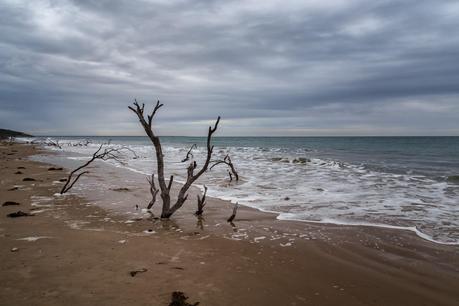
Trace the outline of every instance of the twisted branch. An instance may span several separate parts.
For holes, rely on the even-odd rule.
[[[233,164],[229,155],[228,153],[224,158],[225,159],[213,161],[213,163],[210,168],[210,170],[216,166],[220,164],[224,164],[228,166],[230,169],[230,171],[228,171],[229,177],[230,175],[230,181],[232,181],[234,175],[236,181],[240,180],[239,179],[239,176]]]

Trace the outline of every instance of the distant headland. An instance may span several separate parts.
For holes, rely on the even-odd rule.
[[[10,137],[28,137],[33,136],[25,133],[12,130],[6,129],[0,129],[0,139],[2,139]]]

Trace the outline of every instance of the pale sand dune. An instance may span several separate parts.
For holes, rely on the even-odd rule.
[[[56,181],[66,176],[63,172],[49,171],[41,164],[27,160],[26,156],[40,152],[29,145],[2,145],[0,147],[0,200],[15,201],[21,205],[0,207],[0,305],[168,305],[172,290],[184,291],[192,303],[198,301],[205,305],[457,305],[459,298],[459,247],[434,244],[424,240],[409,232],[387,229],[341,226],[332,226],[275,220],[275,216],[240,207],[234,228],[225,222],[232,204],[210,198],[201,224],[192,214],[197,203],[191,202],[169,222],[154,220],[143,220],[126,223],[127,219],[88,204],[87,200],[70,195],[55,197],[60,185]],[[46,211],[31,217],[7,218],[6,214],[20,210],[26,212],[38,205],[46,205]],[[25,167],[22,175],[13,175],[18,167]],[[23,238],[53,237],[30,242]],[[22,182],[23,177],[35,178],[34,182]],[[132,276],[130,271],[141,271]],[[116,197],[120,192],[110,191]]]

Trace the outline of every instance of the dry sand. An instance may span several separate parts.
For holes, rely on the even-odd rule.
[[[0,205],[7,201],[21,203],[17,205],[0,207],[0,305],[168,305],[172,291],[184,291],[191,301],[205,305],[459,305],[459,247],[434,244],[424,240],[409,232],[361,227],[332,226],[276,220],[274,215],[262,213],[248,208],[240,208],[234,227],[225,222],[232,208],[229,203],[214,199],[208,201],[204,220],[200,223],[192,214],[196,204],[191,202],[171,220],[166,222],[155,219],[131,221],[90,204],[87,199],[74,196],[54,196],[62,184],[58,180],[66,177],[66,170],[48,171],[51,165],[30,161],[27,156],[40,153],[40,149],[28,145],[0,143]],[[29,217],[9,218],[5,215],[19,210],[34,214]],[[110,197],[121,197],[122,192],[108,190]],[[132,277],[130,272],[136,270],[141,272]],[[148,197],[145,185],[145,206]],[[31,177],[36,181],[22,181]]]

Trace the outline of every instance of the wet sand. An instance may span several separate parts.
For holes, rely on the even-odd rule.
[[[65,177],[67,170],[48,170],[52,165],[31,161],[27,157],[39,153],[41,149],[28,145],[1,143],[0,148],[0,205],[9,200],[21,204],[0,207],[0,305],[168,305],[172,291],[184,291],[192,303],[200,301],[200,305],[459,305],[459,247],[438,245],[424,240],[409,232],[395,230],[361,227],[325,225],[275,220],[275,215],[241,207],[233,227],[225,221],[231,212],[231,204],[217,199],[209,199],[203,220],[199,221],[192,213],[196,208],[195,200],[191,201],[169,221],[162,221],[154,218],[137,220],[136,210],[131,219],[90,204],[92,197],[62,196],[54,196],[63,184],[57,181]],[[133,201],[132,207],[149,201],[147,186],[130,187],[128,191],[103,190],[106,198]],[[5,215],[19,210],[34,214],[29,217],[9,218]],[[145,271],[131,277],[130,271]],[[91,175],[97,179],[97,165]],[[22,181],[29,177],[36,181]]]

